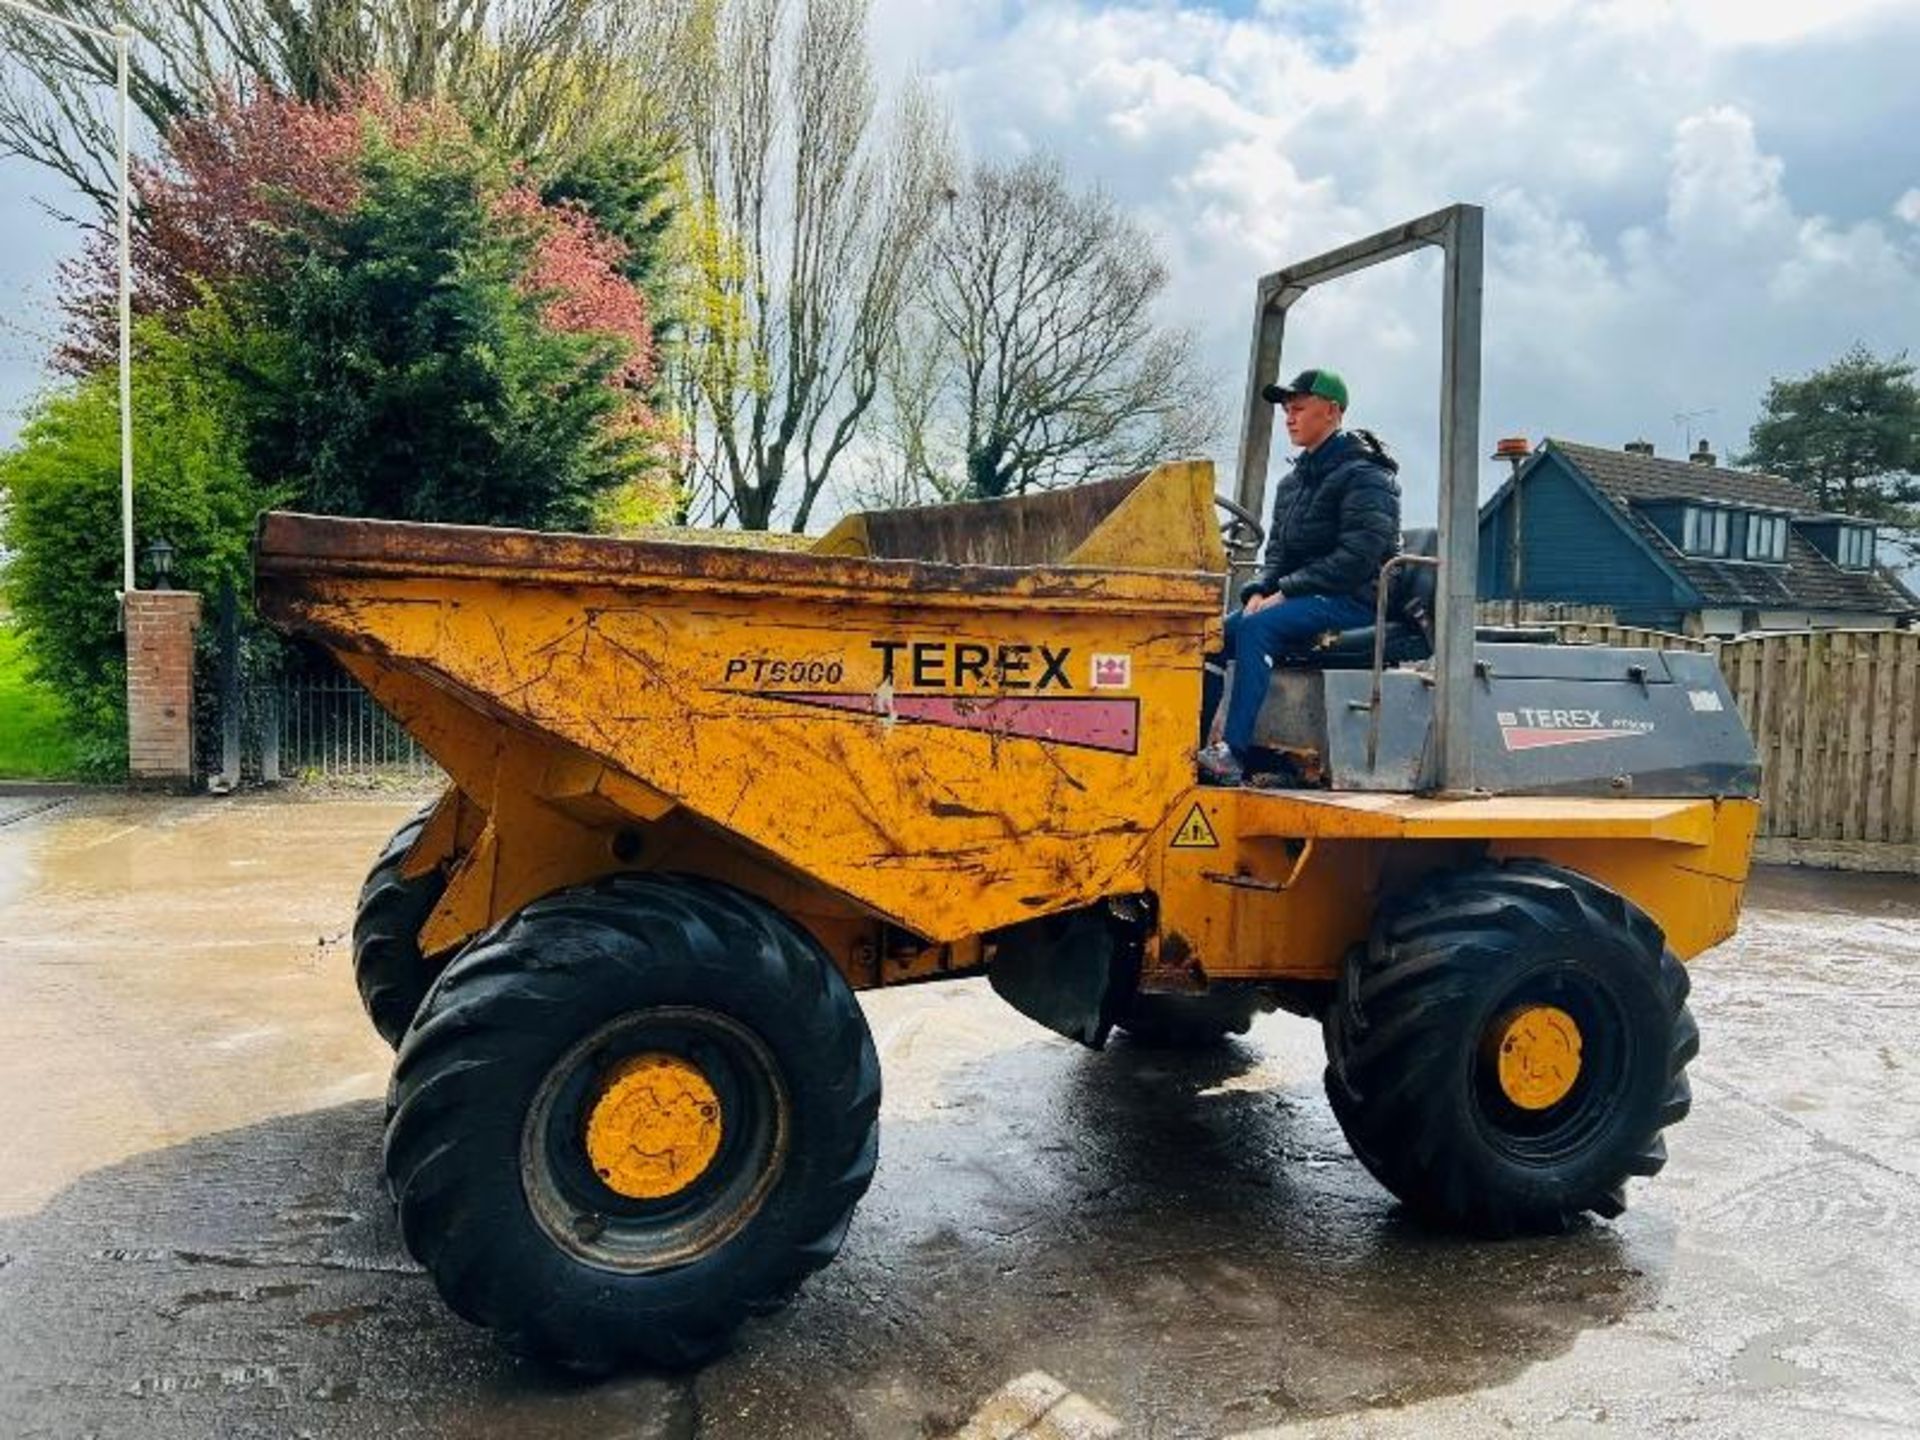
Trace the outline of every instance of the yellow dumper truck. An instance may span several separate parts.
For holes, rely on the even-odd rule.
[[[1278,1006],[1323,1023],[1332,1106],[1361,1161],[1416,1214],[1486,1235],[1561,1227],[1583,1212],[1618,1213],[1626,1181],[1661,1167],[1663,1128],[1687,1112],[1686,1066],[1697,1046],[1682,962],[1732,933],[1756,820],[1754,754],[1716,669],[1703,656],[1520,643],[1472,629],[1480,212],[1459,206],[1261,281],[1236,510],[1259,514],[1271,415],[1258,389],[1278,373],[1280,321],[1312,284],[1426,245],[1445,252],[1448,320],[1440,537],[1395,566],[1373,632],[1337,638],[1274,678],[1261,740],[1297,759],[1301,785],[1283,790],[1195,786],[1203,655],[1217,646],[1226,569],[1209,464],[1180,463],[1054,495],[848,518],[807,554],[272,514],[257,536],[258,603],[277,624],[326,646],[448,771],[446,796],[397,835],[370,875],[355,928],[359,980],[374,1021],[398,1048],[384,1158],[405,1241],[455,1309],[523,1351],[587,1366],[697,1363],[834,1256],[876,1164],[881,1073],[855,991],[982,974],[1022,1012],[1097,1048],[1116,1027],[1162,1042],[1215,1038]]]

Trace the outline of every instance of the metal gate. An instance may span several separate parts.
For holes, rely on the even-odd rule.
[[[289,779],[309,776],[326,778],[391,774],[428,777],[440,771],[408,732],[389,716],[354,679],[331,665],[284,675],[279,689],[277,724],[280,769]]]
[[[322,650],[290,646],[276,634],[243,618],[233,595],[219,601],[216,624],[202,631],[200,662],[197,667],[195,743],[197,767],[208,789],[220,793],[247,784],[305,780],[433,779],[442,773],[416,741],[372,700],[371,696]]]

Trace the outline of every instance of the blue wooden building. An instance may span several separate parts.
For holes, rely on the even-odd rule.
[[[1721,467],[1704,443],[1686,460],[1660,458],[1645,441],[1616,450],[1550,439],[1533,451],[1481,510],[1479,594],[1486,599],[1612,606],[1620,622],[1699,635],[1729,635],[1764,629],[1888,628],[1912,617],[1920,603],[1877,567],[1875,527],[1859,519],[1821,513],[1802,489],[1779,477]]]

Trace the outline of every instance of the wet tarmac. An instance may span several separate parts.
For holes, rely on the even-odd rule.
[[[398,1243],[376,1166],[388,1053],[361,1018],[348,971],[346,932],[360,872],[413,799],[0,797],[0,1436],[890,1437],[953,1434],[1007,1383],[1036,1371],[1132,1436],[1592,1434],[1843,1437],[1920,1434],[1920,880],[1763,872],[1740,937],[1694,967],[1703,1036],[1693,1117],[1673,1132],[1668,1171],[1635,1187],[1626,1217],[1548,1241],[1479,1244],[1431,1235],[1404,1220],[1348,1153],[1321,1096],[1319,1038],[1307,1022],[1269,1016],[1244,1043],[1187,1057],[1114,1045],[1099,1055],[1046,1035],[973,981],[866,997],[887,1080],[880,1171],[841,1256],[786,1313],[748,1327],[732,1355],[696,1375],[583,1383],[514,1361],[445,1310]]]

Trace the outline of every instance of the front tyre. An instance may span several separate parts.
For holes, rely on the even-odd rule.
[[[698,1364],[718,1352],[746,1316],[776,1309],[837,1252],[876,1163],[880,1076],[871,1036],[851,990],[811,938],[759,901],[715,883],[683,878],[624,876],[536,901],[455,958],[428,999],[400,1051],[384,1158],[405,1241],[457,1314],[495,1329],[512,1350],[590,1369]]]
[[[390,1046],[397,1048],[436,972],[421,953],[418,934],[442,898],[447,882],[445,869],[437,867],[415,877],[404,874],[405,863],[439,801],[419,810],[391,836],[365,878],[357,903],[353,932],[353,958],[356,983],[364,1008],[375,1029]]]
[[[1662,1129],[1685,1116],[1691,1099],[1684,1068],[1698,1051],[1698,1032],[1685,1004],[1689,978],[1653,921],[1618,894],[1577,873],[1539,862],[1517,860],[1434,877],[1406,904],[1382,915],[1368,946],[1348,962],[1325,1020],[1328,1098],[1356,1154],[1381,1183],[1421,1216],[1487,1235],[1560,1230],[1585,1211],[1612,1218],[1624,1209],[1626,1180],[1658,1173],[1666,1160]]]

